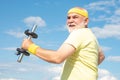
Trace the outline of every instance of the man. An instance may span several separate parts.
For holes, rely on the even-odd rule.
[[[88,12],[84,9],[79,7],[74,7],[68,11],[67,20],[68,30],[70,33],[70,35],[68,37],[60,47],[58,50],[54,51],[55,50],[50,50],[44,49],[35,44],[30,40],[26,39],[23,41],[22,48],[29,51],[30,53],[35,55],[40,58],[46,61],[53,63],[57,63],[57,64],[61,63],[65,60],[66,60],[64,66],[63,71],[61,76],[61,80],[97,80],[98,72],[98,66],[104,59],[104,55],[101,49],[100,49],[96,38],[92,32],[88,27],[87,25],[88,25],[89,20],[88,16]]]

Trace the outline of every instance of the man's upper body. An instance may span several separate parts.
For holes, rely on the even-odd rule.
[[[93,33],[92,33],[90,29],[86,28],[80,28],[82,29],[77,29],[71,32],[69,36],[65,42],[64,43],[64,44],[68,44],[73,46],[74,47],[76,51],[70,56],[67,59],[65,63],[64,69],[63,72],[61,79],[62,80],[81,80],[79,79],[84,80],[95,80],[97,79],[98,61],[98,52],[99,46],[96,38]]]
[[[90,79],[92,80],[96,80],[97,76],[97,68],[98,64],[100,64],[104,59],[104,55],[102,51],[99,47],[97,40],[94,35],[91,31],[91,30],[87,28],[88,22],[88,14],[86,10],[82,8],[75,7],[75,8],[70,9],[68,12],[67,20],[68,30],[70,33],[70,34],[63,44],[62,44],[58,50],[54,51],[55,50],[50,50],[44,49],[39,46],[35,45],[31,40],[26,39],[23,41],[22,48],[26,50],[27,50],[35,55],[40,58],[46,61],[53,63],[61,63],[65,60],[66,60],[65,67],[64,65],[63,73],[61,79],[62,80],[86,80]],[[87,77],[84,77],[85,76]]]

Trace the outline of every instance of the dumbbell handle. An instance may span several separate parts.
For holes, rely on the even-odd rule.
[[[18,58],[17,62],[21,62],[24,55],[22,52]],[[31,32],[35,32],[35,31],[37,27],[37,25],[34,25],[32,28]],[[30,34],[27,39],[31,39],[32,37]]]

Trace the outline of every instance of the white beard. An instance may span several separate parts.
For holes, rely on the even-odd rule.
[[[68,27],[68,31],[71,32],[74,30],[82,28],[85,28],[85,24],[84,21],[82,22],[78,25],[74,27],[72,27],[66,26]]]

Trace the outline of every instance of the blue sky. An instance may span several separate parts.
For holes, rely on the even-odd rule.
[[[67,11],[71,8],[77,6],[83,7],[87,9],[89,13],[89,27],[95,34],[98,39],[100,45],[104,51],[104,53],[106,57],[104,61],[100,66],[99,64],[99,79],[97,80],[120,80],[120,51],[119,47],[120,43],[120,0],[90,0],[86,1],[82,0],[0,0],[0,46],[0,76],[0,80],[59,80],[60,72],[62,68],[62,64],[54,64],[46,62],[40,59],[33,55],[26,57],[25,55],[21,63],[17,63],[18,56],[15,55],[17,46],[18,47],[20,47],[22,41],[25,37],[25,35],[23,34],[26,29],[30,29],[33,24],[35,23],[39,26],[35,32],[39,35],[38,39],[33,39],[34,42],[44,48],[48,49],[57,50],[59,47],[67,37],[69,34],[67,30],[66,29],[66,19]]]

